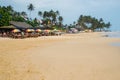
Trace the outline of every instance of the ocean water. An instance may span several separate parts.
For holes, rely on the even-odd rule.
[[[120,47],[120,43],[115,42],[110,44],[111,46],[115,46]]]
[[[116,31],[118,32],[106,32],[103,34],[107,37],[114,38],[120,38],[120,31]],[[115,43],[110,43],[111,46],[115,46],[120,47],[120,42],[113,42]]]
[[[107,32],[104,34],[108,36],[106,37],[116,38],[120,38],[120,32]]]
[[[104,34],[108,36],[106,37],[115,38],[120,38],[120,31],[116,32],[108,32]],[[120,42],[114,42],[109,44],[111,45],[112,46],[120,47]]]

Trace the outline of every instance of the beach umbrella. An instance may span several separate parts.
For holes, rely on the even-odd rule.
[[[36,30],[32,29],[30,30],[33,32]]]
[[[34,29],[27,29],[26,32],[34,32]]]
[[[49,30],[45,30],[45,32],[49,33],[51,31]]]
[[[26,32],[31,32],[31,29],[27,29]]]
[[[14,29],[14,30],[11,31],[13,32],[22,32],[18,29]]]
[[[41,32],[43,30],[39,29],[36,29],[36,32]]]

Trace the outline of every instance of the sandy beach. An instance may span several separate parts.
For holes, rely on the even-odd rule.
[[[54,36],[50,37],[51,36],[46,37],[32,38],[22,39],[18,39],[0,38],[0,80],[120,80],[120,46],[112,46],[111,43],[118,42],[120,43],[120,38],[116,38],[102,37],[102,33],[81,33],[77,34],[66,34],[58,37]]]

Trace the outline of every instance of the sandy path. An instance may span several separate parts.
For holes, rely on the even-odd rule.
[[[120,42],[120,39],[109,38],[99,37],[101,36],[97,33],[92,33],[86,34],[79,34],[75,35],[78,38],[74,38],[67,40],[54,41],[54,39],[49,41],[45,40],[46,41],[40,40],[25,40],[27,41],[21,40],[17,40],[9,42],[7,43],[12,44],[17,44],[16,47],[11,46],[5,45],[6,49],[4,49],[1,45],[0,48],[0,66],[1,64],[0,73],[0,80],[120,80],[120,47],[117,47],[109,45],[112,42]],[[73,36],[73,35],[66,35],[66,37],[68,37]],[[14,48],[14,51],[9,50],[9,49]],[[6,43],[2,40],[2,44]],[[1,52],[2,52],[7,54],[1,54]]]

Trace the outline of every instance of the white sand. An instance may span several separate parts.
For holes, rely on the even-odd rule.
[[[111,47],[110,43],[115,42],[120,42],[120,38],[111,38],[101,37],[101,33],[81,33],[79,34],[68,34],[61,36],[57,37],[49,37],[30,39],[26,39],[18,40],[20,39],[15,40],[11,39],[0,39],[0,44],[1,42],[0,49],[0,80],[120,80],[120,47],[112,46]]]

